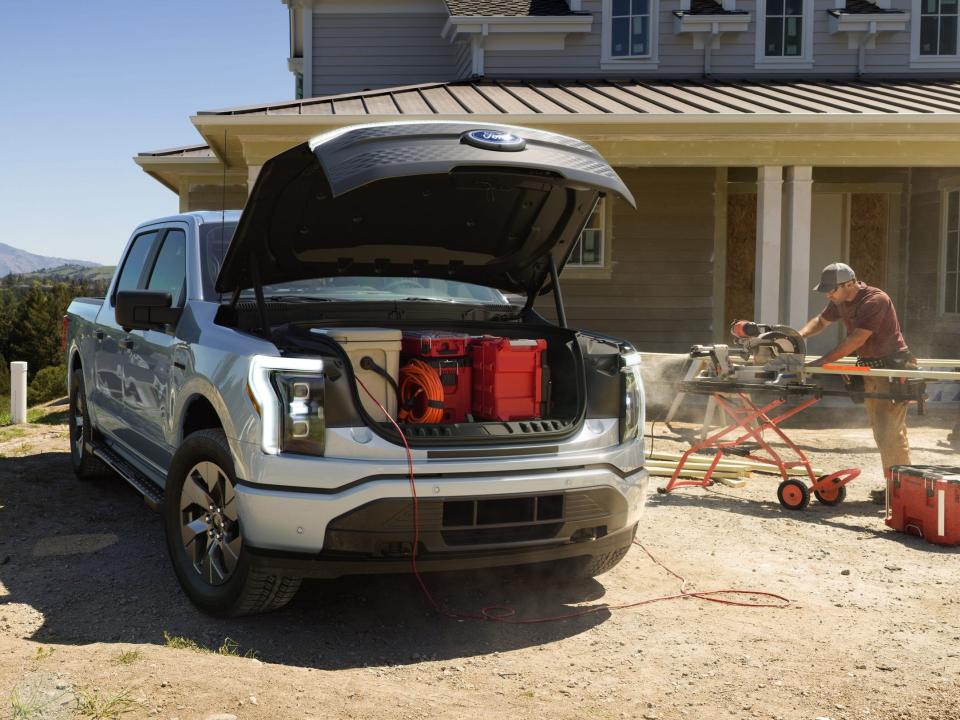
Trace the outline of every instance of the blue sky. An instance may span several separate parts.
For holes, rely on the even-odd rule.
[[[82,0],[23,1],[1,3],[0,20],[0,242],[39,254],[114,264],[134,225],[147,219],[177,212],[177,197],[138,168],[131,159],[138,152],[199,143],[201,139],[188,119],[198,111],[293,98],[293,77],[285,65],[289,50],[288,9],[278,0]]]

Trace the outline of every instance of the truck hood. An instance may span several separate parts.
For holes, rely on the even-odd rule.
[[[635,204],[622,180],[592,147],[576,139],[532,129],[482,123],[454,122],[400,122],[350,127],[322,135],[275,156],[263,166],[239,222],[215,285],[221,293],[254,286],[254,272],[264,285],[317,277],[348,276],[419,276],[468,282],[532,296],[541,290],[549,274],[550,256],[561,269],[600,196],[609,192]]]

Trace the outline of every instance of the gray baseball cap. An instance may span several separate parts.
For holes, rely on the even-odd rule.
[[[817,292],[826,293],[831,291],[841,284],[856,278],[855,274],[852,268],[846,264],[837,262],[827,265],[822,272],[820,282],[812,289]]]

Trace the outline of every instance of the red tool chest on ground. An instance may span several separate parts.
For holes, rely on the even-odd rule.
[[[933,543],[944,545],[960,545],[960,467],[950,466],[892,466],[887,473],[887,511],[886,524],[899,531],[921,537]]]
[[[544,415],[544,374],[543,367],[544,355],[547,345],[545,340],[515,340],[506,338],[486,336],[472,339],[470,347],[473,364],[473,412],[479,419],[504,421],[537,419]]]
[[[424,358],[451,357],[465,357],[469,354],[468,347],[470,336],[462,333],[405,331],[402,336],[402,353],[413,357]]]

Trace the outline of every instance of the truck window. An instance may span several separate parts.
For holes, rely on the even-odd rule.
[[[153,245],[158,235],[158,231],[151,231],[135,237],[124,261],[123,266],[111,299],[111,304],[115,304],[116,292],[123,290],[133,290],[138,289],[144,271],[144,267]]]
[[[205,223],[200,226],[200,251],[204,300],[212,300],[218,298],[214,288],[219,271],[233,235],[237,227],[237,222],[223,223]]]
[[[169,292],[172,299],[173,306],[178,307],[182,305],[186,268],[186,236],[183,230],[176,229],[168,231],[155,261],[147,287],[151,291]]]

